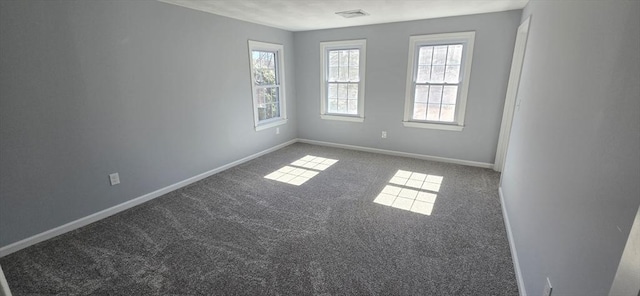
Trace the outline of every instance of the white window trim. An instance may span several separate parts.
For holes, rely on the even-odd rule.
[[[364,122],[364,103],[366,63],[366,39],[360,39],[358,40],[348,40],[342,41],[320,42],[320,51],[321,57],[320,62],[321,74],[320,78],[321,94],[321,118],[327,120],[334,120],[354,122]],[[358,91],[358,114],[356,115],[341,114],[327,113],[327,55],[329,50],[339,50],[342,49],[360,49],[359,64],[359,77],[360,79]]]
[[[407,127],[435,129],[453,131],[462,131],[464,127],[464,123],[468,91],[470,80],[473,51],[474,46],[475,32],[467,32],[449,33],[411,36],[410,40],[407,73],[404,116],[403,125]],[[462,70],[463,74],[458,99],[457,97],[455,118],[453,123],[449,123],[433,121],[416,121],[411,119],[412,115],[414,89],[417,54],[417,49],[419,46],[457,43],[460,42],[464,44]]]
[[[287,123],[286,102],[285,74],[284,59],[284,46],[281,44],[269,43],[251,40],[248,40],[250,72],[252,95],[252,102],[254,117],[254,126],[256,131],[259,131],[277,126],[283,125]],[[252,52],[254,50],[260,50],[276,52],[276,63],[277,61],[276,75],[278,75],[279,87],[279,99],[280,117],[259,121],[259,115],[258,108],[255,97],[257,91],[254,73],[255,71],[253,63]]]

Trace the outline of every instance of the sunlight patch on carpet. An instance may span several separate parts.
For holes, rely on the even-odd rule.
[[[281,182],[297,186],[300,186],[321,172],[325,170],[337,162],[338,160],[308,155],[293,162],[289,165],[283,167],[265,176],[264,178]]]
[[[375,198],[374,202],[379,204],[426,215],[431,215],[435,203],[443,178],[442,176],[432,175],[402,170],[398,170],[394,176],[390,179],[389,184],[385,186],[378,196]]]

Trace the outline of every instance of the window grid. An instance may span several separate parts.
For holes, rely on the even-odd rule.
[[[352,40],[320,42],[321,64],[320,86],[321,94],[321,106],[320,115],[322,119],[347,121],[354,122],[364,122],[364,103],[366,47],[366,40],[361,39],[359,40]]]
[[[262,121],[280,117],[280,101],[279,99],[280,95],[279,75],[277,67],[277,52],[258,50],[252,50],[252,56],[254,71],[255,84],[254,86],[255,92],[254,97],[256,101],[255,103],[258,109],[258,121]]]
[[[418,120],[448,122],[454,122],[458,86],[460,82],[460,73],[462,49],[462,44],[447,44],[445,45],[440,45],[418,46],[418,52],[417,65],[415,75],[415,83],[413,113],[412,120]],[[438,63],[435,58],[435,54],[438,49],[441,50],[444,48],[444,58],[442,63]],[[455,53],[451,49],[456,46],[459,50]],[[434,73],[438,73],[442,77],[434,77]],[[424,52],[429,52],[426,57],[422,56]],[[436,71],[436,67],[440,67],[440,71]],[[423,75],[426,70],[427,75]],[[458,55],[453,58],[452,55]],[[450,76],[454,76],[452,80]]]
[[[286,93],[285,80],[284,57],[284,45],[248,40],[248,52],[249,58],[253,109],[255,129],[258,131],[284,124],[287,122],[286,113]]]
[[[339,50],[329,50],[328,52],[327,93],[328,106],[327,113],[358,115],[358,94],[360,78],[359,77],[359,67],[360,49],[341,49]]]
[[[464,124],[471,72],[472,60],[475,36],[475,31],[411,36],[409,40],[409,49],[403,123],[404,127],[435,129],[451,131],[460,131],[464,130]]]

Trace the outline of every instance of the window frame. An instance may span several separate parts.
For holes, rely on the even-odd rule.
[[[321,107],[320,114],[322,119],[331,120],[335,120],[355,122],[364,122],[365,85],[366,61],[366,39],[354,39],[356,40],[332,41],[320,42],[320,53],[321,57],[320,62],[321,73],[320,77],[321,95]],[[359,56],[359,71],[358,94],[358,114],[328,113],[328,76],[329,72],[328,55],[331,50],[350,50],[352,49],[357,49],[360,51]]]
[[[284,47],[282,44],[272,43],[250,40],[248,40],[248,50],[250,69],[250,76],[252,96],[252,100],[254,119],[254,126],[256,131],[258,131],[273,127],[282,125],[287,123],[286,102],[285,72],[284,55]],[[278,101],[279,115],[280,116],[260,121],[259,118],[259,111],[257,101],[257,90],[264,87],[256,84],[255,75],[255,70],[252,55],[253,51],[262,51],[275,53],[275,60],[276,84],[267,86],[265,87],[272,87],[276,86],[278,89]]]
[[[468,93],[470,81],[475,35],[474,31],[463,32],[421,35],[410,36],[407,70],[407,74],[403,126],[408,127],[424,128],[455,131],[462,131],[464,127],[464,123]],[[418,66],[418,62],[419,48],[423,46],[454,45],[452,44],[462,44],[463,46],[460,69],[460,81],[458,84],[458,92],[456,98],[456,108],[453,122],[448,122],[428,120],[413,120],[413,114],[414,100]]]

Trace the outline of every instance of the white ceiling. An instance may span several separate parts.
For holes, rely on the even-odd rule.
[[[524,7],[529,0],[158,0],[160,1],[228,17],[292,31],[301,31],[364,25],[453,16],[493,12],[520,9]],[[347,19],[334,14],[338,11],[362,9],[371,15]]]

